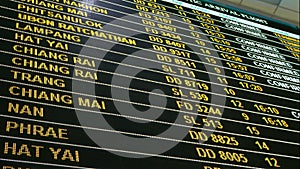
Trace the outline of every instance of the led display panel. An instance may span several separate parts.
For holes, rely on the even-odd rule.
[[[299,93],[300,89],[299,78],[299,28],[291,25],[231,7],[208,1],[148,0],[0,0],[0,73],[0,169],[183,169],[254,169],[271,168],[294,169],[299,167]]]

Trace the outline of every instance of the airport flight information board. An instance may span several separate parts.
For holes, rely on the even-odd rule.
[[[205,1],[151,0],[0,0],[0,74],[0,169],[49,169],[76,168],[121,169],[228,169],[247,168],[251,169],[268,168],[294,169],[299,167],[299,122],[300,118],[299,105],[299,58],[299,29],[295,27],[240,10]]]

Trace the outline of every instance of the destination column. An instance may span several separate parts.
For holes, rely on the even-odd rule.
[[[88,12],[81,11],[58,3],[44,2],[39,3],[34,1],[22,2],[11,1],[8,3],[4,3],[1,7],[4,13],[1,17],[6,21],[1,23],[1,27],[3,34],[1,39],[2,47],[1,72],[6,75],[1,77],[1,107],[3,108],[1,116],[1,145],[1,158],[5,159],[4,163],[0,162],[3,168],[17,168],[21,166],[14,161],[22,160],[33,165],[23,165],[25,166],[34,166],[38,161],[47,163],[44,159],[56,163],[63,163],[71,165],[79,165],[81,154],[80,150],[75,148],[54,143],[62,142],[66,143],[71,142],[69,128],[65,126],[54,124],[60,120],[56,117],[67,117],[63,120],[69,119],[73,123],[74,116],[68,113],[73,112],[70,108],[74,106],[71,93],[71,77],[86,79],[97,78],[96,74],[81,68],[72,68],[73,63],[85,67],[94,67],[95,61],[91,59],[82,59],[72,53],[79,53],[74,44],[82,44],[83,38],[76,33],[70,33],[69,30],[76,27],[71,25],[75,23],[88,27],[101,28],[102,24],[92,21],[84,18],[88,16]],[[72,18],[72,22],[67,26],[67,21],[65,18]],[[76,31],[88,31],[88,28],[81,29],[78,26]],[[100,10],[98,12],[107,13],[107,11]]]

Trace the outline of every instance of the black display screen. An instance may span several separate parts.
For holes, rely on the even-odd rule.
[[[116,169],[203,169],[272,168],[293,169],[299,167],[299,120],[300,116],[299,105],[299,58],[299,29],[294,26],[219,4],[203,1],[152,0],[0,0],[1,31],[0,44],[0,164],[0,169],[44,169],[79,168]]]

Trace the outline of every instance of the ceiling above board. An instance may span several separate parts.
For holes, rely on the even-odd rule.
[[[214,1],[231,5],[254,12],[256,12],[265,16],[269,17],[297,25],[299,28],[299,0],[214,0]]]

